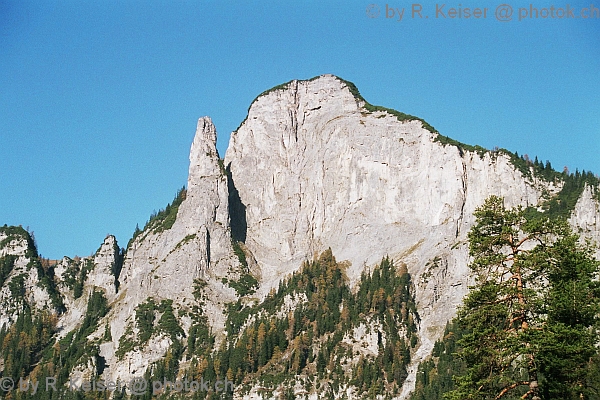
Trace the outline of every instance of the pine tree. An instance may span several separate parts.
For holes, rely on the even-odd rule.
[[[458,325],[465,332],[459,344],[462,348],[458,355],[467,367],[465,373],[455,378],[456,388],[445,396],[451,399],[497,399],[518,397],[524,399],[558,398],[575,398],[584,392],[584,372],[586,363],[596,352],[594,346],[597,335],[592,329],[597,322],[599,296],[593,278],[598,270],[598,263],[593,260],[590,252],[579,245],[577,236],[572,234],[565,221],[538,218],[527,221],[523,208],[505,209],[502,198],[492,196],[475,212],[476,222],[469,234],[470,255],[474,258],[470,266],[476,281],[458,314]]]
[[[594,260],[590,249],[579,244],[577,236],[572,234],[559,239],[551,249],[552,261],[549,265],[548,275],[549,287],[547,298],[547,322],[540,334],[539,357],[543,379],[544,398],[578,399],[590,397],[590,388],[586,387],[585,380],[590,364],[590,359],[598,353],[595,344],[598,337],[597,326],[600,309],[599,302],[600,294],[598,281],[594,279],[598,270],[599,263]]]

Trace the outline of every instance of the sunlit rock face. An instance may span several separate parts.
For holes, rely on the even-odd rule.
[[[262,275],[261,293],[265,294],[285,276],[296,270],[302,261],[330,247],[338,260],[350,260],[349,277],[354,283],[365,268],[373,265],[386,256],[406,263],[416,285],[416,293],[421,319],[420,344],[414,365],[430,352],[434,341],[441,336],[446,321],[453,316],[467,290],[468,277],[466,235],[473,222],[473,212],[491,194],[505,197],[507,206],[538,205],[543,188],[554,194],[558,188],[523,176],[511,163],[507,155],[489,152],[481,155],[435,141],[438,134],[426,129],[419,120],[403,121],[384,111],[368,112],[362,99],[356,96],[347,83],[330,74],[308,81],[292,81],[284,89],[274,90],[255,100],[244,123],[232,134],[225,161],[245,210],[246,244],[259,264]],[[412,372],[407,387],[415,380]]]
[[[119,359],[115,354],[118,349],[119,340],[129,326],[135,327],[135,309],[142,303],[151,298],[157,303],[165,299],[173,300],[176,315],[181,315],[180,324],[185,331],[190,327],[190,317],[183,317],[194,303],[194,283],[198,278],[207,283],[205,293],[210,293],[204,302],[204,311],[217,334],[221,337],[225,320],[224,309],[225,303],[235,300],[235,292],[221,280],[239,268],[239,262],[232,249],[229,218],[227,177],[219,161],[216,145],[216,130],[209,117],[199,119],[190,154],[189,176],[185,196],[178,209],[176,219],[169,228],[164,222],[151,225],[136,238],[127,251],[119,278],[119,291],[113,308],[106,319],[110,326],[113,343],[102,345],[100,352],[112,367],[107,373],[110,379],[129,379],[141,375],[151,363],[163,357],[169,347],[171,339],[160,335],[154,337],[144,346],[126,354]]]
[[[226,281],[238,279],[242,273],[251,273],[260,282],[256,293],[243,301],[259,301],[285,277],[298,270],[302,262],[330,248],[338,261],[348,261],[347,276],[354,286],[362,273],[387,256],[407,268],[412,277],[419,316],[419,338],[400,398],[405,398],[414,387],[416,367],[429,354],[466,294],[469,283],[467,233],[474,222],[473,211],[491,195],[504,196],[506,207],[538,205],[548,196],[558,192],[560,187],[531,176],[524,176],[503,152],[473,152],[442,144],[436,131],[416,118],[399,118],[393,113],[367,105],[353,85],[329,74],[306,81],[293,81],[258,97],[250,107],[247,118],[232,135],[224,160],[220,160],[216,148],[216,129],[209,117],[199,118],[191,148],[187,188],[174,207],[139,232],[123,253],[113,236],[107,236],[95,254],[79,259],[63,258],[54,268],[54,279],[65,308],[58,321],[60,339],[80,326],[93,291],[102,291],[110,309],[87,340],[98,344],[98,356],[78,365],[70,374],[75,383],[93,377],[103,363],[100,379],[125,381],[142,376],[151,363],[164,357],[172,343],[171,337],[158,330],[144,343],[122,351],[129,337],[137,337],[136,312],[142,303],[171,300],[178,324],[187,335],[191,326],[194,309],[200,306],[219,342],[223,339],[227,304],[238,300],[238,294]],[[0,231],[0,257],[14,255],[14,266],[0,289],[0,326],[13,324],[15,311],[20,307],[7,282],[25,273],[23,299],[35,309],[52,309],[50,294],[39,281],[26,236],[9,236]],[[586,237],[600,241],[600,207],[593,191],[588,186],[580,197],[569,222]],[[361,325],[343,339],[367,353],[377,352],[377,326]],[[73,276],[85,269],[83,289],[74,289]],[[294,309],[303,299],[289,298],[285,305],[287,311]],[[253,387],[248,398],[258,394],[260,387]],[[247,267],[238,254],[244,250]]]

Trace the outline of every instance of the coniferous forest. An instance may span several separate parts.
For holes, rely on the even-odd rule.
[[[436,343],[431,359],[420,364],[413,400],[440,399],[600,399],[600,355],[598,351],[599,336],[600,286],[598,281],[599,263],[594,257],[592,247],[573,233],[564,219],[543,217],[520,208],[506,210],[500,197],[491,197],[475,214],[477,221],[469,233],[471,268],[475,281],[457,316],[446,328],[443,338]]]
[[[318,392],[322,398],[366,396],[370,398],[386,392],[389,398],[398,393],[407,375],[406,368],[411,359],[411,351],[417,344],[418,320],[411,279],[404,264],[397,265],[386,257],[379,265],[363,272],[354,292],[350,288],[345,272],[347,265],[336,261],[330,249],[314,260],[305,262],[298,271],[286,279],[261,302],[248,302],[246,297],[228,306],[225,339],[218,343],[203,312],[202,289],[205,284],[200,280],[195,281],[197,302],[190,316],[193,322],[186,336],[179,323],[172,302],[149,299],[137,307],[135,312],[136,336],[129,330],[120,338],[118,356],[146,342],[153,334],[160,332],[170,337],[172,344],[164,357],[151,365],[145,376],[147,382],[178,379],[213,381],[227,379],[235,384],[236,391],[247,392],[253,384],[259,383],[262,395],[293,399],[300,392],[296,382],[301,382],[305,393]],[[55,343],[51,339],[56,332],[56,318],[51,315],[34,316],[26,310],[10,328],[0,331],[5,375],[25,377],[44,382],[46,377],[57,377],[57,388],[69,384],[69,372],[84,360],[95,358],[99,376],[104,368],[100,359],[97,346],[89,343],[85,338],[97,329],[97,322],[108,310],[105,298],[101,292],[95,292],[90,296],[85,317],[80,327]],[[104,399],[112,392],[52,391],[29,392],[14,391],[7,395],[17,399]],[[215,393],[212,389],[191,394],[192,398],[232,398],[232,392]],[[132,398],[170,398],[172,393],[155,394],[149,387],[146,393]],[[129,398],[125,391],[116,391],[113,398]],[[111,339],[109,330],[98,342]],[[3,259],[2,263],[9,263],[12,259]]]
[[[142,348],[159,335],[170,339],[170,346],[163,358],[150,364],[144,377],[147,382],[169,380],[206,381],[229,380],[238,394],[256,393],[266,398],[292,399],[318,392],[319,398],[394,398],[406,380],[412,352],[418,347],[419,320],[412,281],[405,264],[385,257],[379,264],[365,270],[352,286],[346,274],[347,264],[336,260],[330,249],[302,265],[261,300],[253,296],[258,281],[246,270],[238,281],[223,280],[239,294],[238,301],[226,304],[225,332],[212,332],[204,307],[206,282],[198,278],[194,283],[195,304],[186,312],[169,300],[149,298],[134,308],[135,317],[119,340],[116,356],[121,360],[130,351]],[[443,337],[435,344],[432,355],[419,365],[412,400],[458,399],[600,399],[600,303],[599,262],[595,259],[593,243],[582,241],[565,220],[573,205],[572,191],[580,194],[591,175],[575,173],[565,184],[571,189],[542,204],[540,208],[505,208],[503,198],[492,196],[475,212],[476,221],[468,236],[471,274],[474,281],[455,318],[447,324]],[[4,306],[21,310],[9,326],[0,328],[2,377],[18,377],[44,382],[47,377],[55,379],[58,388],[67,386],[73,370],[93,364],[98,378],[106,367],[98,345],[112,340],[109,327],[98,338],[99,321],[111,310],[103,292],[94,290],[88,296],[86,310],[76,329],[60,336],[56,313],[30,309],[23,284],[28,275],[24,273],[7,282],[12,301]],[[26,271],[35,271],[55,310],[65,310],[53,277],[53,268],[38,254],[33,237],[21,227],[2,227],[6,242],[21,236],[28,245]],[[124,391],[22,391],[0,392],[0,397],[15,399],[71,399],[132,398],[173,398],[173,392],[155,392],[150,388],[134,397]],[[82,297],[86,277],[93,268],[91,260],[74,259],[64,274],[64,284],[72,291],[74,300]],[[170,206],[152,216],[146,227],[172,224],[178,206],[186,196],[183,188]],[[232,391],[216,392],[212,388],[186,394],[186,398],[202,399],[233,398]],[[16,255],[0,256],[0,284],[15,271]],[[241,244],[231,239],[242,266],[249,267]],[[191,325],[183,330],[181,318],[189,318]]]

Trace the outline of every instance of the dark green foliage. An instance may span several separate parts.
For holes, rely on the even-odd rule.
[[[558,184],[562,183],[562,188],[558,194],[548,199],[542,203],[543,217],[536,209],[532,207],[527,210],[526,214],[529,219],[538,217],[547,218],[561,218],[568,219],[584,189],[586,185],[590,187],[597,200],[600,201],[600,179],[591,172],[580,172],[576,169],[575,173],[570,173],[566,168],[561,172],[554,170],[550,162],[546,161],[545,163],[538,161],[537,156],[533,162],[528,156],[520,156],[516,153],[512,153],[504,149],[500,149],[498,152],[509,156],[512,163],[525,177],[542,179],[547,182],[552,182]]]
[[[26,268],[29,270],[35,268],[39,282],[38,285],[46,290],[50,298],[55,311],[60,313],[64,311],[64,305],[62,299],[54,281],[54,272],[52,267],[43,268],[32,234],[31,234],[21,227],[9,226],[0,227],[0,232],[8,236],[0,242],[0,248],[14,240],[24,240],[27,244],[27,248],[25,255],[29,260]],[[0,258],[0,286],[4,284],[9,275],[12,271],[16,260],[19,257],[12,255],[8,255]],[[25,275],[19,274],[11,279],[8,286],[14,299],[19,300],[23,300]]]
[[[128,326],[124,333],[119,339],[119,344],[117,349],[115,353],[118,359],[122,359],[124,355],[133,350],[136,346],[136,341],[134,337],[132,331],[131,326]]]
[[[29,248],[35,249],[34,245],[33,240],[30,235],[25,229],[20,226],[9,226],[5,225],[2,227],[0,227],[0,232],[7,236],[7,237],[0,242],[0,248],[4,247],[7,244],[16,239],[23,239],[27,241],[29,245]]]
[[[590,361],[599,354],[595,345],[600,338],[598,334],[600,306],[600,286],[597,280],[599,264],[594,258],[591,249],[580,246],[577,235],[565,235],[557,240],[552,247],[551,252],[552,261],[549,265],[548,272],[549,289],[546,296],[547,300],[545,313],[547,317],[545,329],[538,333],[541,383],[544,398],[578,399],[582,396],[586,398],[599,393],[585,383],[590,369]]]
[[[13,269],[14,265],[15,262],[18,257],[14,255],[5,255],[7,256],[0,257],[0,286],[4,285],[5,280]]]
[[[88,273],[94,268],[93,259],[87,259],[83,263],[81,259],[76,258],[75,260],[70,260],[69,265],[63,276],[63,280],[68,288],[72,289],[74,298],[77,299],[83,294],[83,289]]]
[[[129,249],[134,240],[141,234],[148,231],[160,232],[171,229],[176,219],[179,206],[186,199],[186,190],[183,186],[177,193],[173,201],[163,209],[153,212],[142,230],[140,230],[137,224],[132,237],[128,242],[127,249]]]
[[[517,152],[513,153],[505,149],[499,149],[498,152],[499,154],[503,154],[508,156],[510,160],[514,167],[521,172],[523,176],[531,178],[532,176],[531,167],[529,159],[525,156],[519,156]]]
[[[170,299],[163,300],[157,305],[153,298],[148,298],[145,302],[140,304],[136,309],[135,321],[138,332],[136,337],[134,337],[133,330],[129,327],[119,340],[119,346],[115,354],[121,358],[128,352],[138,347],[144,346],[155,333],[163,333],[170,337],[173,343],[178,342],[185,334],[176,317],[173,308],[173,301]]]
[[[88,341],[87,337],[97,329],[99,321],[105,316],[109,309],[105,298],[103,292],[97,291],[92,292],[88,301],[87,308],[82,322],[78,329],[70,332],[62,339],[51,347],[47,348],[44,354],[43,364],[53,365],[57,379],[57,387],[62,385],[69,380],[69,375],[73,368],[79,364],[87,363],[90,358],[94,357],[98,357],[98,348],[96,343],[92,343]]]
[[[232,287],[237,292],[238,296],[242,297],[251,294],[255,292],[258,286],[258,282],[250,273],[244,273],[237,281],[225,279],[225,283]]]
[[[115,291],[118,292],[120,284],[119,279],[121,271],[123,266],[125,255],[125,249],[121,247],[120,249],[115,239],[113,250],[116,255],[116,259],[112,266],[111,271],[114,275],[114,279]]]
[[[185,336],[183,330],[179,324],[174,312],[172,305],[173,301],[170,299],[165,299],[167,300],[162,300],[158,310],[161,312],[161,316],[158,322],[158,330],[168,335],[174,342],[178,340],[178,338]]]
[[[600,180],[590,172],[586,172],[580,173],[577,171],[573,174],[564,173],[560,175],[563,182],[563,186],[557,195],[543,204],[544,214],[551,218],[561,217],[560,218],[568,219],[574,208],[586,185],[590,186],[597,194],[600,194],[599,186]]]
[[[231,243],[235,254],[238,257],[240,264],[246,268],[248,267],[248,263],[247,262],[245,253],[242,248],[239,242],[232,239]]]
[[[186,197],[186,190],[183,186],[177,193],[172,203],[168,204],[164,209],[152,214],[149,220],[144,227],[144,232],[148,229],[158,232],[170,229],[175,222],[179,206]]]
[[[139,305],[136,309],[136,323],[139,330],[138,336],[138,340],[140,344],[145,344],[150,338],[154,332],[154,328],[155,314],[157,307],[153,299],[149,298],[147,301]]]
[[[134,232],[132,236],[129,240],[127,245],[127,249],[129,249],[131,245],[135,240],[143,231],[139,228],[139,224],[136,224],[136,226]]]
[[[475,214],[477,221],[469,233],[470,255],[474,258],[470,266],[476,279],[476,284],[465,299],[454,325],[460,333],[460,339],[454,344],[448,341],[435,347],[446,346],[456,348],[456,359],[449,361],[456,366],[454,386],[448,385],[446,371],[436,371],[438,379],[422,376],[419,394],[448,390],[445,396],[452,399],[534,398],[539,395],[543,399],[570,399],[587,398],[595,392],[586,382],[593,367],[589,362],[599,353],[595,345],[599,339],[597,331],[600,308],[600,293],[597,281],[599,263],[595,261],[589,248],[580,244],[565,222],[541,218],[527,219],[523,208],[505,210],[502,198],[492,197]],[[434,367],[430,360],[421,367],[422,372],[430,374]]]
[[[52,337],[56,330],[56,317],[46,311],[33,315],[29,307],[27,305],[10,328],[3,327],[0,331],[0,354],[4,362],[3,376],[12,377],[26,376],[31,373],[42,357],[44,349],[52,343]]]
[[[24,282],[26,274],[22,273],[15,276],[8,282],[8,287],[10,291],[12,300],[22,302],[24,301],[25,289]]]
[[[289,385],[299,377],[318,376],[318,380],[307,385],[313,391],[321,382],[337,390],[343,382],[378,394],[399,389],[407,375],[406,366],[410,361],[411,340],[416,345],[416,325],[418,321],[410,279],[404,267],[399,271],[387,257],[370,273],[363,274],[356,295],[350,291],[345,273],[345,265],[337,262],[329,249],[316,260],[304,263],[301,269],[286,280],[259,305],[244,306],[242,300],[230,305],[226,327],[229,340],[214,357],[217,361],[216,376],[228,376],[238,384],[251,379],[273,389],[282,384],[285,390],[291,389]],[[341,362],[350,363],[354,356],[343,338],[361,324],[380,326],[378,333],[380,349],[376,357],[364,357],[357,366],[342,367]],[[278,313],[290,298],[300,300],[297,305],[282,315]],[[210,365],[210,357],[205,357],[206,362]]]
[[[460,358],[454,355],[461,350],[458,341],[462,338],[463,332],[457,322],[451,322],[446,326],[443,338],[435,343],[433,351],[430,359],[420,363],[417,374],[415,390],[411,397],[411,400],[419,400],[442,399],[444,394],[455,388],[453,377],[463,375],[466,371],[466,366],[464,361]]]
[[[188,334],[187,343],[188,347],[187,351],[189,355],[209,356],[214,346],[215,338],[210,331],[207,317],[201,314],[196,316],[195,323],[191,326]]]
[[[278,90],[286,90],[292,81],[287,81],[289,82],[282,83],[264,91],[257,96],[251,103],[251,104],[255,102],[258,98],[262,97],[272,92],[274,92]]]
[[[352,82],[347,81],[340,78],[337,78],[345,84],[356,99],[364,102],[364,109],[370,113],[377,112],[385,112],[396,117],[400,122],[408,121],[412,121],[416,120],[422,123],[423,128],[433,133],[438,132],[431,125],[424,120],[418,117],[403,113],[396,110],[380,106],[376,106],[369,103],[363,98],[358,89]]]
[[[66,309],[64,305],[63,300],[57,287],[55,282],[54,275],[54,271],[53,267],[44,268],[38,257],[36,257],[29,263],[36,268],[39,282],[39,286],[45,289],[49,296],[55,311],[59,313],[63,313]]]
[[[227,176],[228,174],[228,172],[224,164],[224,160],[220,158],[219,157],[217,161],[219,168],[219,169],[221,173],[223,176]]]
[[[450,145],[457,147],[461,156],[463,155],[465,151],[469,151],[478,154],[481,158],[489,151],[481,146],[475,145],[475,146],[462,143],[458,141],[442,135],[438,134],[434,141],[440,143],[445,146]]]
[[[242,267],[242,272],[237,280],[225,278],[221,279],[223,283],[228,285],[233,288],[240,297],[242,297],[254,293],[258,287],[258,282],[255,277],[250,274],[245,252],[243,247],[243,243],[232,238],[231,241],[233,250],[239,261]]]

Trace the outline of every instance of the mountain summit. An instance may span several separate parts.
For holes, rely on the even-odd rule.
[[[119,248],[113,236],[108,236],[95,255],[81,259],[64,258],[54,267],[43,265],[27,232],[7,226],[0,231],[3,336],[7,337],[26,309],[33,325],[37,314],[50,334],[26,366],[8,360],[10,351],[3,348],[3,374],[68,377],[77,386],[88,380],[127,381],[137,377],[158,377],[162,371],[171,381],[191,376],[234,381],[236,398],[267,398],[273,395],[314,396],[318,387],[326,387],[335,398],[368,396],[356,378],[383,356],[387,390],[396,384],[396,398],[406,398],[414,387],[417,364],[428,356],[469,289],[467,233],[475,221],[473,213],[491,194],[503,197],[507,207],[521,206],[544,212],[566,212],[571,224],[592,239],[599,240],[600,210],[596,177],[571,177],[547,169],[504,150],[489,151],[447,139],[422,119],[367,103],[353,84],[329,74],[303,81],[295,80],[265,92],[252,102],[247,117],[232,135],[224,160],[216,153],[216,130],[209,117],[200,118],[191,149],[188,182],[171,204],[151,218],[142,231],[137,231],[125,250]],[[60,348],[64,358],[57,364],[53,346]]]

